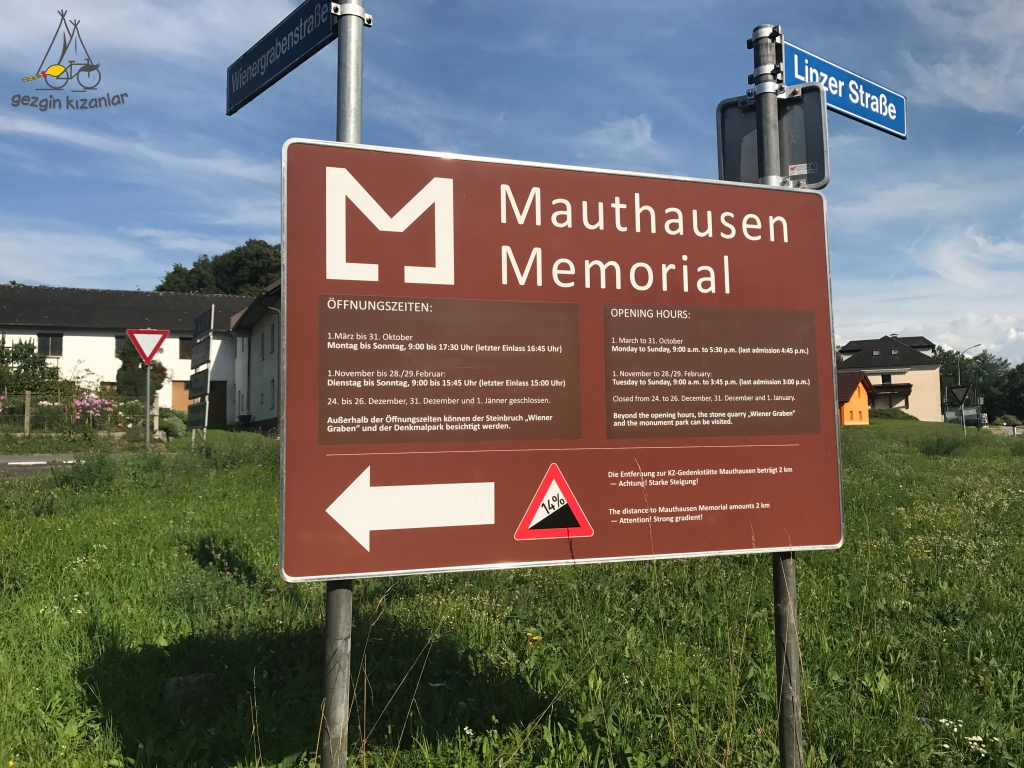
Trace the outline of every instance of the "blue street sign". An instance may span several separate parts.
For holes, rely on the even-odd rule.
[[[820,82],[827,91],[827,108],[903,139],[907,138],[907,106],[905,97],[789,43],[784,40],[784,62],[785,84],[789,86],[802,85],[809,82]]]
[[[249,50],[227,68],[227,114],[231,115],[335,39],[337,35],[337,27],[332,16],[330,0],[306,0]]]

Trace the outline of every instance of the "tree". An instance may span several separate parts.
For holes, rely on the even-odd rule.
[[[1012,414],[1018,418],[1024,420],[1024,362],[1017,366],[1008,372],[1006,386],[1005,412]]]
[[[256,296],[267,286],[280,278],[281,266],[280,245],[271,245],[264,240],[248,239],[245,244],[211,258],[205,254],[196,259],[190,268],[176,262],[155,290],[191,293]]]
[[[122,363],[116,374],[116,384],[118,394],[127,397],[135,397],[144,398],[146,391],[146,367],[130,339],[124,338],[118,356]],[[153,361],[150,367],[151,397],[162,387],[167,375],[165,367],[159,361]]]
[[[12,394],[21,393],[27,390],[38,392],[46,389],[60,380],[58,368],[49,364],[45,356],[37,353],[35,345],[30,341],[19,341],[7,347],[6,336],[0,333],[0,393],[7,392]]]
[[[985,399],[984,412],[988,413],[990,421],[1005,413],[1013,413],[1009,388],[1012,369],[1008,360],[992,354],[986,350],[973,357],[968,357],[957,351],[940,348],[936,350],[935,357],[940,363],[940,380],[943,388],[957,385],[958,361],[960,384],[980,387],[980,393]],[[978,393],[972,390],[972,394],[968,397],[967,404],[972,406]]]

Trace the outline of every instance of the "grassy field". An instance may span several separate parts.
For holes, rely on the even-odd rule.
[[[157,766],[312,765],[321,704],[323,587],[286,585],[277,577],[277,443],[252,434],[220,434],[205,454],[191,454],[183,439],[162,454],[103,457],[47,475],[0,482],[0,766]],[[356,586],[352,766],[763,766],[776,761],[770,557],[749,556],[652,564],[570,567],[359,582]],[[808,766],[1024,766],[1024,440],[974,434],[965,442],[953,426],[889,421],[842,432],[848,544],[840,551],[800,555],[798,562],[805,736]],[[207,674],[184,701],[175,701],[168,679]]]

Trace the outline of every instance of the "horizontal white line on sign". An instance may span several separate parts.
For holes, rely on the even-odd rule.
[[[507,449],[486,449],[427,451],[392,451],[345,453],[330,453],[326,456],[359,456],[392,455],[441,454],[451,453],[456,454],[466,453],[515,452],[530,452],[555,451],[559,452],[572,451],[623,451],[706,448],[713,449],[763,447],[799,447],[800,443],[789,443],[785,444],[753,444],[719,445],[658,446],[641,446],[570,448]]]

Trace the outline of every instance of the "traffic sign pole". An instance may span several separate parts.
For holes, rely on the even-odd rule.
[[[778,718],[778,739],[781,768],[803,768],[802,729],[796,576],[794,552],[776,552],[772,555]],[[770,25],[760,25],[754,29],[747,46],[754,51],[754,72],[751,78],[756,97],[758,124],[758,166],[761,185],[781,186],[781,172],[779,150],[777,94],[779,87],[778,78],[781,63],[777,59],[777,52],[782,46],[781,28]]]
[[[324,768],[344,768],[347,764],[348,729],[350,702],[351,653],[353,585],[352,580],[334,580],[326,583],[326,636],[324,682],[324,724],[321,748]],[[336,141],[361,144],[362,100],[362,44],[365,10],[356,3],[343,3],[338,9],[345,13],[338,18],[338,64]]]
[[[146,400],[145,417],[146,431],[145,429],[147,451],[151,449],[151,427],[150,423],[152,407],[150,391],[151,385],[151,362],[146,367]]]

